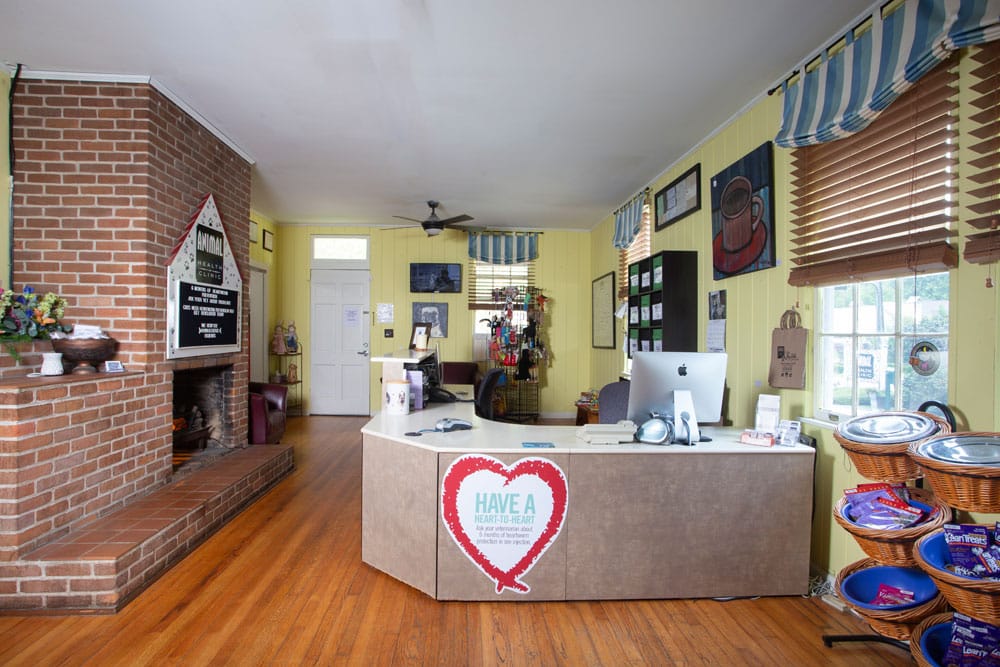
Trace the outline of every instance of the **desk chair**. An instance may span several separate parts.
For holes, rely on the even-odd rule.
[[[495,420],[493,405],[493,400],[496,388],[505,374],[505,370],[498,368],[488,370],[480,383],[478,391],[476,395],[475,408],[477,416],[491,420]]]
[[[630,385],[629,381],[618,381],[605,385],[598,393],[599,424],[613,424],[627,418],[627,413]]]

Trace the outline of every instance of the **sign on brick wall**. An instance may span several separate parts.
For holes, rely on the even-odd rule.
[[[202,200],[173,251],[168,264],[168,358],[175,358],[239,352],[241,348],[242,280],[213,196],[209,193]]]

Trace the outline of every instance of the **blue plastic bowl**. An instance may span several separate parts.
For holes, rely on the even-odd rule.
[[[841,513],[842,517],[850,523],[859,527],[860,528],[867,528],[862,526],[852,519],[850,515],[852,507],[852,503],[845,503]],[[928,515],[934,508],[930,505],[914,500],[910,500],[909,503],[914,506],[919,508],[925,512],[925,515]],[[921,521],[906,528],[916,528],[930,519],[930,516],[925,516]]]
[[[920,640],[920,647],[923,657],[934,667],[942,667],[942,662],[951,640],[952,632],[952,622],[948,621],[930,626],[922,634]]]
[[[939,593],[931,577],[917,568],[883,565],[879,565],[860,570],[849,575],[841,581],[841,594],[848,602],[863,609],[889,611],[903,610],[923,604],[933,599]],[[908,604],[894,605],[877,605],[870,602],[876,597],[880,584],[891,585],[914,593],[914,601]]]
[[[937,569],[942,570],[953,576],[974,581],[982,581],[982,579],[975,577],[969,577],[952,572],[948,567],[951,563],[950,553],[945,538],[944,532],[936,532],[924,538],[917,543],[919,555],[927,563]]]

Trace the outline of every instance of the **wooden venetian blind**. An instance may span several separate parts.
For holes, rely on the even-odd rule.
[[[970,103],[974,110],[970,119],[974,125],[969,148],[976,157],[968,162],[967,179],[973,184],[968,193],[970,214],[965,221],[973,228],[980,231],[965,236],[964,258],[971,263],[991,263],[1000,259],[1000,42],[993,42],[979,49],[971,56],[975,65],[972,72],[974,95]]]
[[[502,310],[505,306],[505,297],[500,292],[509,287],[517,287],[522,298],[528,289],[535,287],[535,260],[514,264],[492,264],[477,260],[470,259],[468,263],[468,306],[470,310]]]
[[[957,138],[956,61],[954,56],[923,77],[863,131],[843,139],[793,150],[792,179],[792,268],[789,279],[791,285],[827,285],[891,277],[919,271],[942,270],[957,266],[957,251],[950,241],[956,235],[953,210],[956,191]]]
[[[628,297],[628,265],[647,257],[651,255],[650,221],[651,216],[647,195],[647,201],[643,206],[639,232],[628,248],[619,251],[618,276],[618,285],[617,296],[621,299]]]

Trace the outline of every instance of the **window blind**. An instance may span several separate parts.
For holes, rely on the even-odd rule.
[[[648,201],[643,206],[639,231],[631,244],[625,249],[619,251],[618,280],[618,298],[628,298],[628,268],[630,264],[650,256],[651,252],[650,223],[650,207]]]
[[[521,300],[529,290],[535,288],[535,260],[514,264],[493,264],[470,258],[468,265],[468,306],[470,310],[503,310],[506,302],[505,290],[510,287],[517,287]]]
[[[975,111],[970,118],[975,127],[971,131],[970,149],[976,157],[968,162],[969,170],[967,178],[973,184],[968,193],[968,207],[970,214],[965,220],[973,229],[981,231],[967,235],[965,239],[964,258],[971,263],[991,263],[1000,259],[1000,42],[994,42],[979,49],[971,56],[975,64],[972,72],[974,96],[969,103]]]
[[[957,265],[957,251],[950,242],[955,235],[953,207],[956,193],[957,135],[957,61],[954,55],[916,83],[863,131],[843,139],[792,150],[792,269],[788,280],[791,285],[822,285],[883,278],[918,272],[949,269]]]

